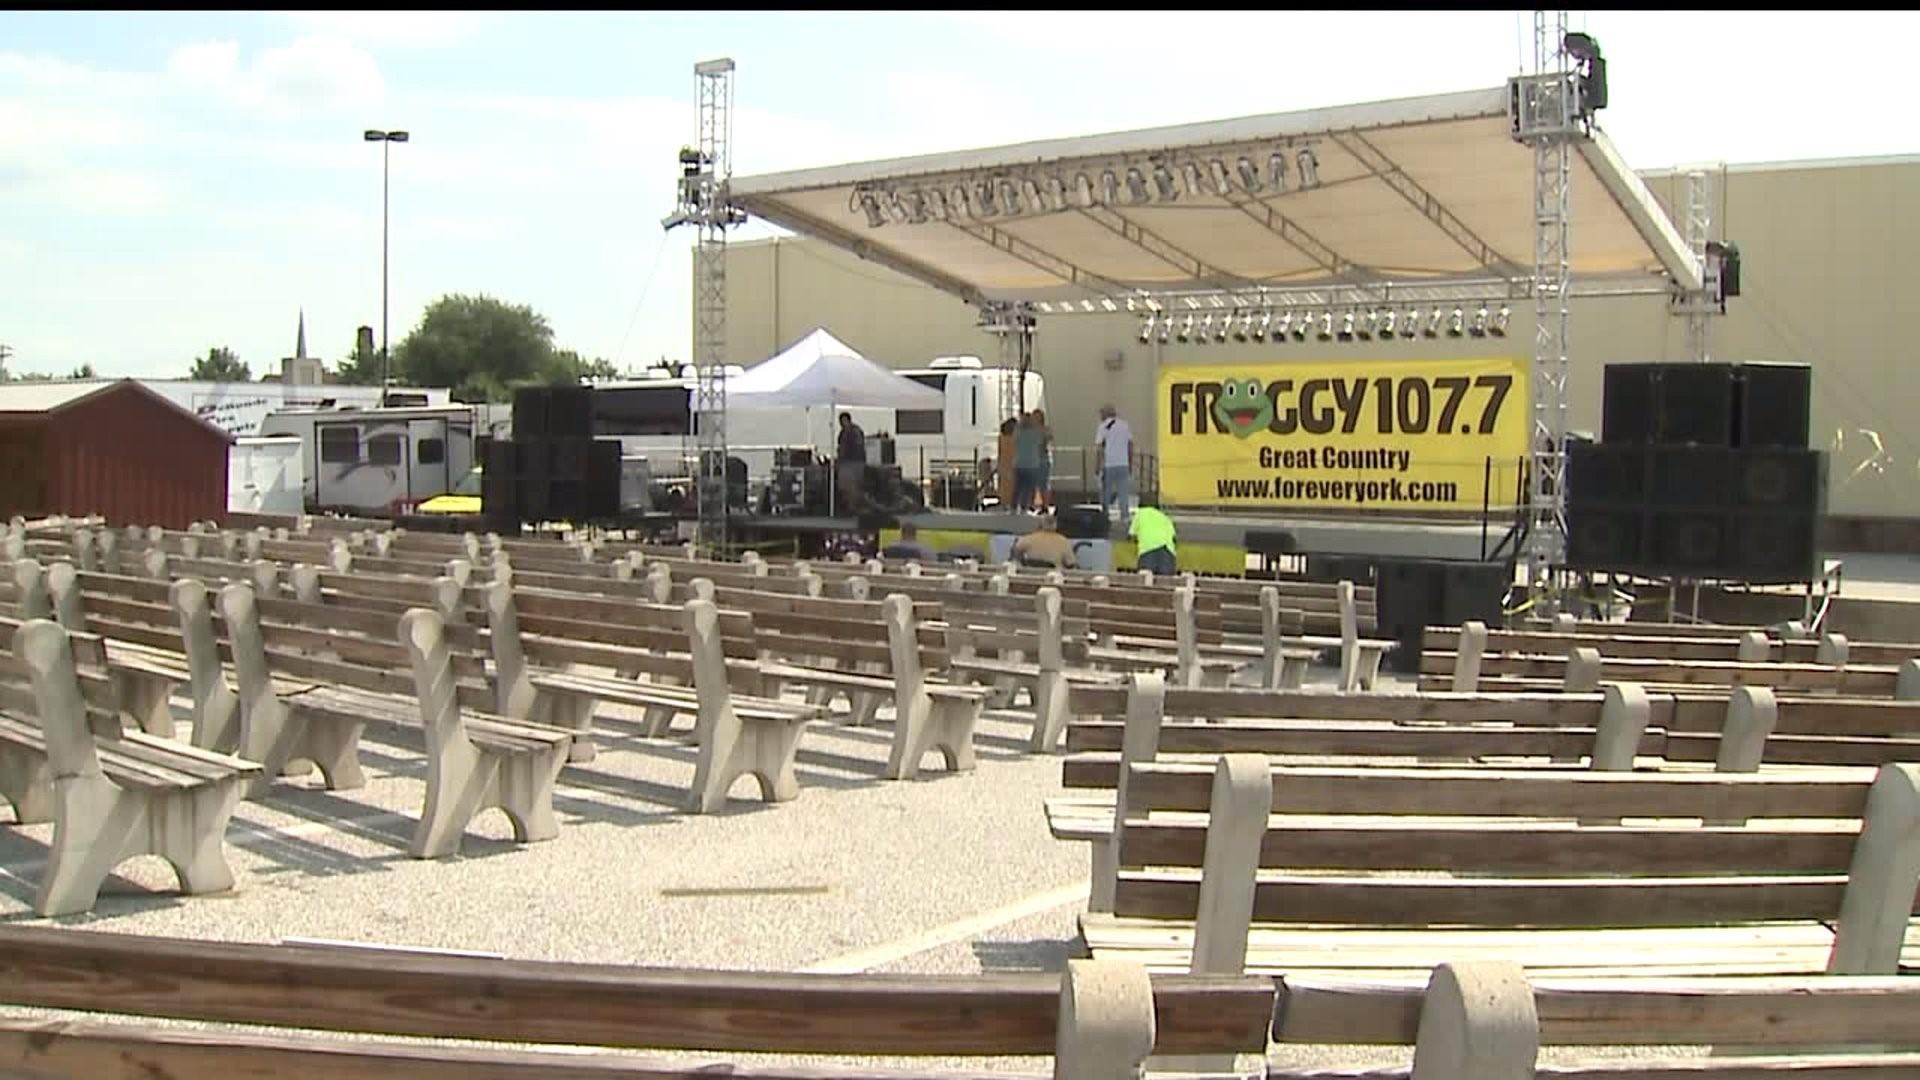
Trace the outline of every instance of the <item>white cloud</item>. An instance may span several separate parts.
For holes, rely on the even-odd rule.
[[[490,12],[411,11],[300,11],[275,13],[304,31],[337,35],[358,42],[379,46],[410,47],[446,47],[464,43],[479,32],[497,23],[502,14]]]
[[[166,73],[175,84],[205,94],[226,104],[281,115],[312,109],[363,109],[378,105],[385,97],[385,84],[375,60],[364,50],[339,36],[311,36],[258,52],[250,64],[244,64],[239,43],[231,41],[202,42],[174,48],[168,59]]]

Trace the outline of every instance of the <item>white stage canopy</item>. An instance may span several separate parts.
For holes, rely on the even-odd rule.
[[[943,409],[944,393],[904,377],[864,357],[823,328],[817,328],[779,354],[726,381],[727,407],[744,409],[860,406],[902,409]]]
[[[1237,302],[1296,297],[1308,290],[1395,300],[1448,289],[1486,292],[1531,282],[1535,259],[1535,151],[1513,139],[1507,87],[764,175],[733,178],[730,199],[761,219],[822,239],[973,302],[1027,302],[1043,312],[1114,310],[1130,298],[1176,293],[1229,293]],[[1570,274],[1577,292],[1649,292],[1701,287],[1701,266],[1677,229],[1602,131],[1573,141]]]

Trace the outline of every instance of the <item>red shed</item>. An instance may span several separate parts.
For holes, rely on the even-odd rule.
[[[228,459],[232,436],[132,379],[109,382],[0,383],[0,516],[102,515],[113,525],[158,525],[179,530],[198,520],[224,521],[227,507]]]

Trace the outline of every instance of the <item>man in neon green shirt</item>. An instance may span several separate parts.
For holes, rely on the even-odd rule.
[[[1176,572],[1175,526],[1171,519],[1154,503],[1143,500],[1132,516],[1129,525],[1129,534],[1136,542],[1138,568],[1158,574],[1170,575]]]

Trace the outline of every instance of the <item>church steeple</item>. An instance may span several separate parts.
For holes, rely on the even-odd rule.
[[[299,314],[296,347],[294,355],[296,359],[307,360],[304,321],[304,309],[302,305]]]

